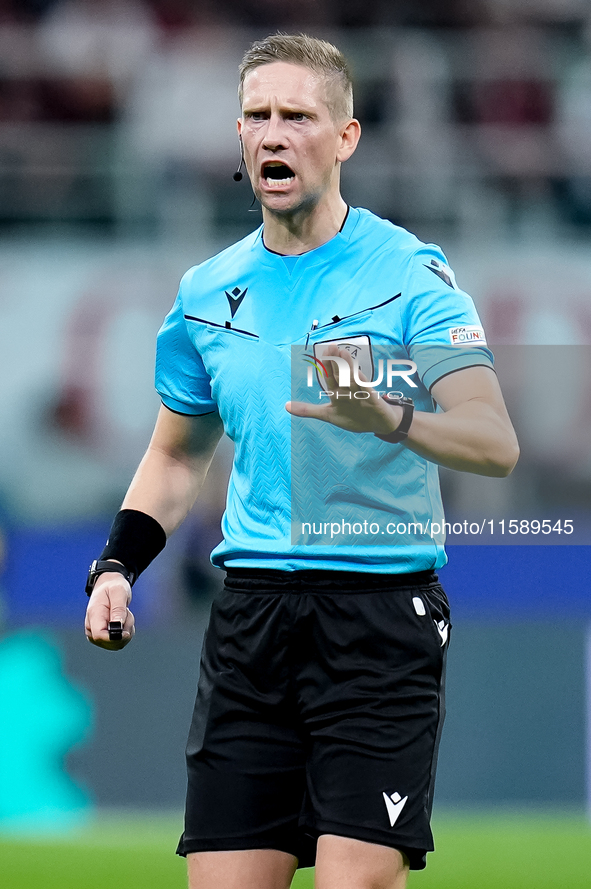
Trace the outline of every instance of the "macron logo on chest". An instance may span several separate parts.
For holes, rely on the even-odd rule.
[[[225,291],[225,294],[228,300],[232,319],[234,317],[243,300],[247,293],[248,287],[241,291],[237,285],[231,292]]]

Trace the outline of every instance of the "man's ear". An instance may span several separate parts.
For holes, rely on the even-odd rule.
[[[358,119],[350,119],[340,131],[341,144],[337,152],[337,160],[341,162],[348,160],[355,150],[359,141],[361,133],[361,127]]]

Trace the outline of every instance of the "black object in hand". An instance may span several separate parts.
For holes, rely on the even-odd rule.
[[[108,623],[109,641],[121,641],[122,639],[123,627],[121,621],[113,621]]]

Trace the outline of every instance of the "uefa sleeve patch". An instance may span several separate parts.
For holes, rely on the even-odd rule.
[[[451,344],[460,346],[475,345],[486,345],[486,339],[483,327],[474,325],[472,326],[461,326],[448,329],[449,336]]]

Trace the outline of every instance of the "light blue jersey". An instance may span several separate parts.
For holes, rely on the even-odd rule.
[[[384,443],[370,433],[352,434],[318,421],[290,417],[284,404],[291,399],[317,401],[326,398],[322,356],[328,342],[349,349],[367,379],[375,382],[384,371],[378,391],[398,391],[412,397],[418,410],[435,411],[429,388],[446,374],[474,365],[493,366],[479,319],[470,297],[458,289],[444,256],[436,246],[422,244],[415,236],[361,209],[350,209],[341,231],[325,245],[288,261],[263,246],[262,228],[184,275],[176,302],[159,332],[155,384],[166,408],[195,416],[218,410],[226,432],[236,446],[222,527],[224,541],[212,553],[212,562],[221,567],[354,570],[381,573],[401,573],[438,568],[446,562],[442,536],[432,529],[443,522],[437,467],[400,444]]]

